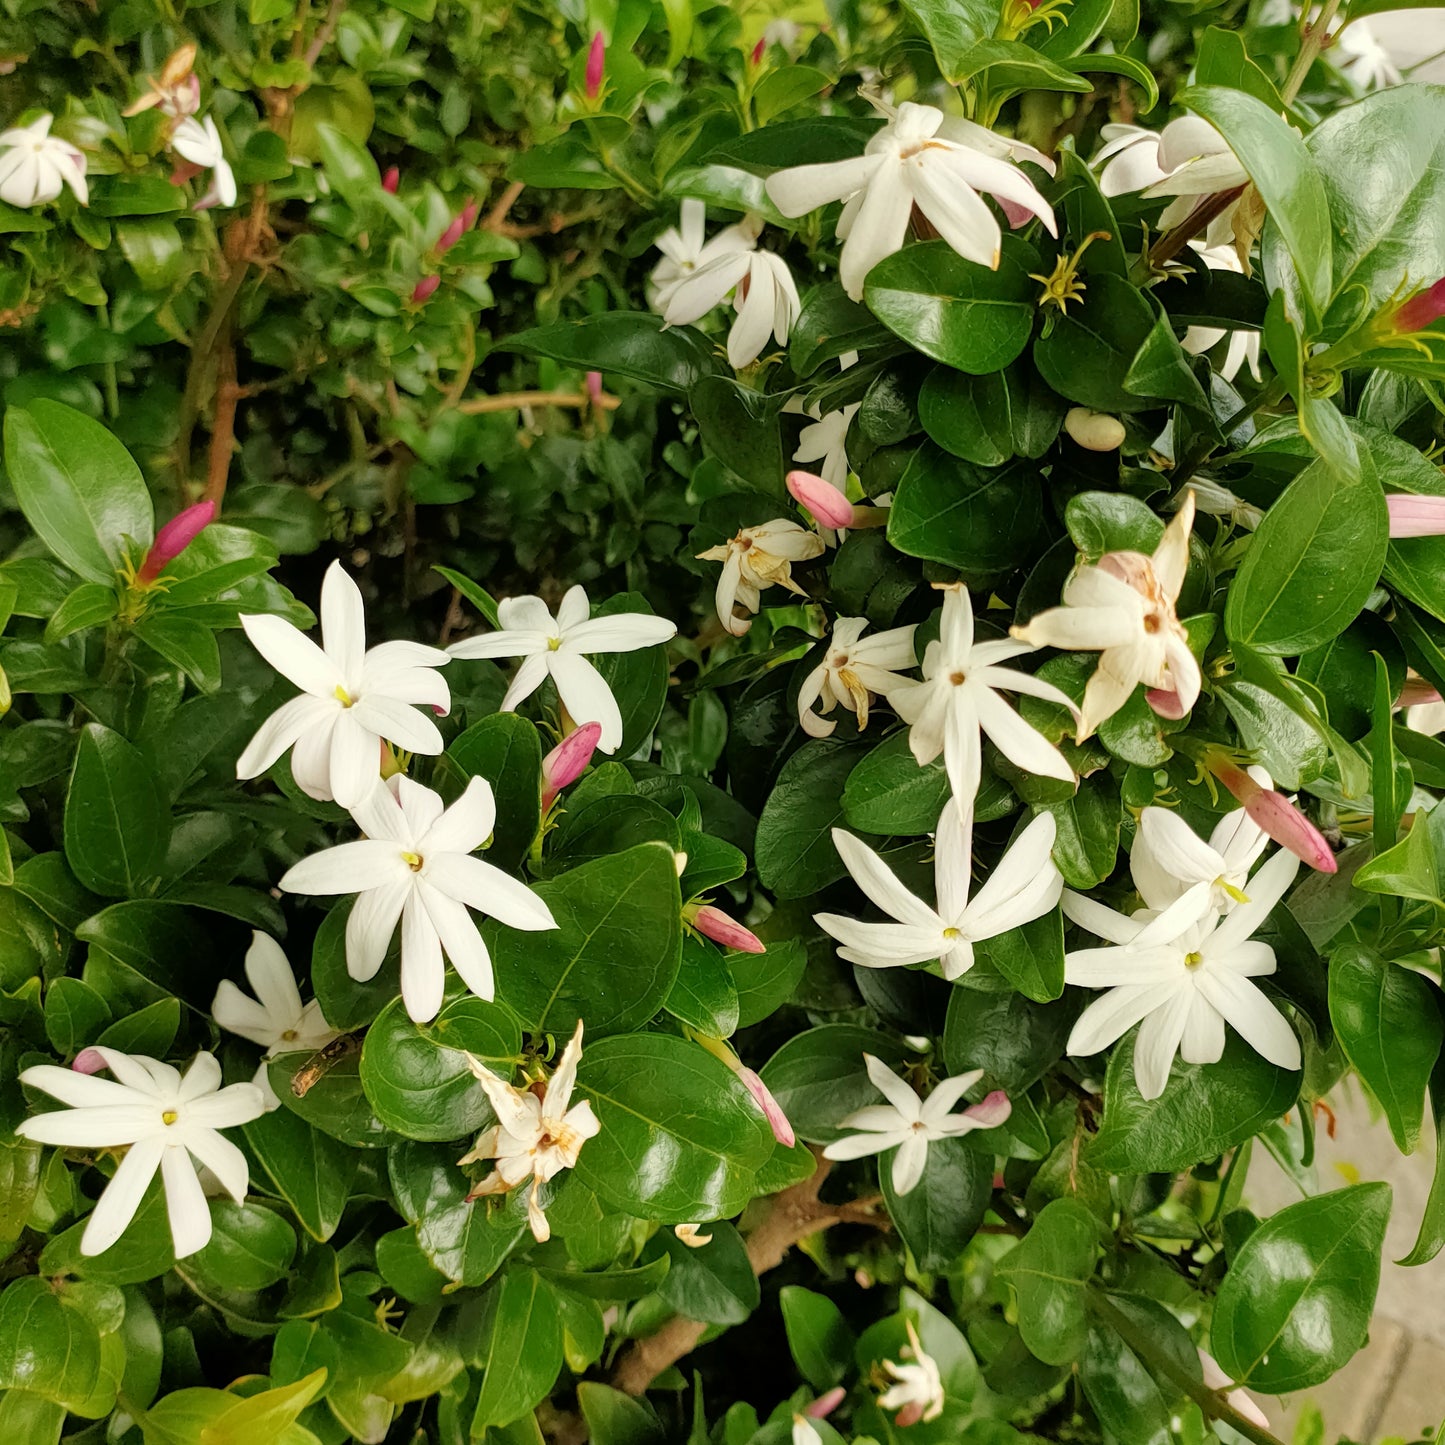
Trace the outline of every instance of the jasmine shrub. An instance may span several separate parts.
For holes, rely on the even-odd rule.
[[[1440,380],[1445,379],[1445,92],[1410,80],[1373,37],[1364,0],[1309,12],[987,0],[740,7],[677,0],[478,6],[447,0],[99,4],[16,10],[0,40],[0,1101],[0,1426],[33,1445],[538,1445],[1275,1442],[1272,1401],[1323,1385],[1366,1341],[1392,1200],[1387,1184],[1324,1176],[1314,1146],[1340,1091],[1360,1090],[1406,1154],[1441,1126],[1445,592]],[[1300,1197],[1267,1219],[1250,1212],[1250,1165],[1270,1154]],[[1445,1182],[1436,1181],[1404,1264],[1426,1266],[1445,1244]]]

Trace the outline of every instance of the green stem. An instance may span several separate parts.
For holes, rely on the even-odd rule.
[[[1281,98],[1287,106],[1293,103],[1315,61],[1323,49],[1329,27],[1339,8],[1340,0],[1327,0],[1316,21],[1305,23],[1302,28],[1300,49],[1297,55],[1281,91]]]
[[[106,415],[108,419],[115,420],[119,415],[117,368],[113,359],[103,363],[102,372]],[[97,309],[99,318],[103,327],[110,330],[110,317],[108,304],[102,302]]]
[[[1160,1349],[1153,1339],[1099,1290],[1090,1288],[1089,1305],[1102,1320],[1110,1326],[1151,1371],[1168,1379],[1199,1406],[1208,1419],[1224,1422],[1254,1445],[1283,1445],[1277,1436],[1255,1424],[1228,1403],[1221,1392],[1210,1389]]]
[[[1277,378],[1259,391],[1253,400],[1240,408],[1220,425],[1220,429],[1226,440],[1244,422],[1259,412],[1274,406],[1283,399],[1286,389]],[[1171,474],[1171,481],[1188,480],[1215,450],[1214,446],[1206,441],[1197,447],[1178,462]]]

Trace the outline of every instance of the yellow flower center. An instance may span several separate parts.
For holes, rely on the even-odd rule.
[[[403,860],[413,872],[418,872],[422,868],[424,860],[421,855],[414,852],[404,851],[400,854]]]
[[[961,670],[956,670],[950,676],[950,682],[955,686],[960,686],[964,684],[966,680],[966,674]]]
[[[548,639],[548,651],[555,651],[559,649],[561,644],[561,637],[552,637]]]
[[[1204,958],[1201,952],[1196,951],[1192,951],[1185,955],[1184,961],[1186,968],[1192,971],[1198,969],[1204,962]]]
[[[345,689],[341,685],[337,685],[334,691],[334,697],[340,702],[343,707],[348,708],[353,705],[353,699]]]
[[[943,938],[948,941],[955,941],[961,936],[959,928],[953,927],[948,927],[943,930]]]
[[[165,1125],[170,1126],[174,1125],[178,1120],[179,1116],[178,1112],[174,1110],[165,1110],[162,1115],[162,1120]]]
[[[1216,880],[1216,884],[1231,898],[1237,903],[1245,904],[1250,901],[1248,895],[1240,889],[1220,878]]]

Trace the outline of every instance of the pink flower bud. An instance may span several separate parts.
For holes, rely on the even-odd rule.
[[[542,808],[544,813],[549,810],[561,790],[576,780],[587,768],[600,739],[602,728],[599,722],[589,722],[571,733],[542,760]]]
[[[765,55],[767,46],[766,35],[758,40],[751,54],[750,60],[752,65],[756,67],[761,64]]]
[[[1398,709],[1439,703],[1443,700],[1439,691],[1425,679],[1411,673],[1406,678],[1395,704]]]
[[[465,228],[464,216],[458,215],[444,230],[436,243],[435,250],[438,255],[442,254],[458,241],[464,232]]]
[[[393,165],[385,172],[381,183],[383,191],[389,194],[395,195],[399,189],[400,172],[399,167]]]
[[[805,1409],[803,1413],[810,1418],[825,1419],[846,1399],[847,1391],[843,1386],[837,1386],[822,1395]]]
[[[820,476],[801,470],[793,470],[786,475],[787,489],[797,502],[811,513],[822,525],[837,529],[853,526],[855,507],[838,488]]]
[[[588,100],[595,101],[600,97],[604,75],[605,55],[605,42],[602,34],[599,30],[592,37],[585,69],[585,93]]]
[[[460,214],[460,218],[463,224],[463,231],[469,231],[475,223],[479,214],[479,206],[474,197],[465,204]]]
[[[1162,689],[1147,689],[1146,699],[1150,707],[1158,716],[1170,720],[1181,720],[1189,710],[1182,705],[1179,695],[1175,692]]]
[[[587,393],[593,406],[597,406],[601,404],[603,392],[601,372],[593,370],[585,373],[585,384]]]
[[[71,1065],[72,1071],[88,1075],[96,1074],[107,1067],[107,1063],[101,1052],[95,1048],[91,1047],[82,1050],[76,1057]]]
[[[435,293],[440,284],[440,279],[437,275],[423,277],[416,285],[411,296],[411,301],[415,304],[422,304]]]
[[[1445,315],[1445,276],[1426,289],[1410,298],[1397,309],[1391,319],[1393,327],[1397,332],[1414,332],[1427,327]]]
[[[991,1092],[980,1102],[963,1110],[963,1116],[974,1121],[978,1128],[988,1129],[1000,1126],[1008,1120],[1012,1111],[1011,1102],[1004,1091],[996,1090]]]
[[[165,567],[185,550],[200,532],[216,518],[217,506],[215,500],[206,500],[185,509],[161,528],[136,575],[137,586],[151,586]]]
[[[740,1079],[761,1109],[777,1142],[788,1148],[792,1148],[796,1141],[794,1130],[768,1088],[759,1075],[749,1068],[741,1065],[737,1071]]]
[[[752,954],[766,953],[766,945],[752,932],[722,911],[711,905],[705,905],[697,909],[690,921],[695,930],[725,947]]]
[[[917,1423],[922,1419],[925,1407],[923,1402],[914,1400],[907,1403],[898,1410],[894,1417],[894,1424],[901,1428],[907,1428]]]
[[[1445,496],[1423,496],[1408,494],[1390,494],[1386,498],[1389,521],[1389,536],[1393,539],[1428,537],[1445,535]]]
[[[1311,821],[1283,794],[1258,782],[1232,763],[1217,757],[1210,760],[1210,769],[1232,795],[1242,803],[1248,816],[1271,838],[1317,871],[1333,874],[1337,871],[1337,862],[1328,842]]]

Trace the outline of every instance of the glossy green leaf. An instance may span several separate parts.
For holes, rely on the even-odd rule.
[[[848,1024],[833,1024],[807,1030],[785,1041],[760,1072],[799,1137],[811,1143],[828,1144],[841,1136],[840,1120],[857,1109],[880,1102],[880,1096],[865,1072],[864,1053],[873,1054],[892,1066],[904,1061],[907,1049],[895,1036]]]
[[[708,341],[693,329],[685,327],[664,330],[661,318],[647,313],[611,312],[525,331],[508,338],[504,344],[509,349],[554,359],[580,370],[598,369],[607,374],[627,376],[670,394],[683,396],[705,376],[722,374]]]
[[[906,1194],[898,1195],[892,1180],[891,1151],[879,1157],[879,1183],[888,1212],[899,1235],[921,1270],[933,1273],[945,1273],[975,1234],[988,1208],[992,1193],[994,1160],[972,1148],[963,1139],[940,1139],[930,1142],[925,1170],[918,1184]]]
[[[509,1271],[503,1278],[491,1304],[491,1330],[479,1363],[483,1371],[482,1386],[472,1424],[474,1436],[486,1427],[506,1425],[532,1409],[549,1393],[563,1364],[562,1323],[552,1288],[535,1270]]]
[[[1073,1199],[1058,1199],[1045,1206],[1026,1235],[997,1265],[998,1275],[1012,1286],[1017,1301],[1019,1329],[1025,1344],[1036,1357],[1048,1364],[1065,1365],[1078,1358],[1087,1343],[1088,1329],[1084,1288],[1094,1271],[1100,1228],[1097,1219],[1084,1205]]]
[[[93,722],[81,731],[67,792],[64,825],[66,859],[79,881],[94,892],[106,896],[131,896],[159,871],[170,832],[170,815],[141,753],[119,734]]]
[[[804,744],[784,765],[759,819],[756,841],[756,863],[761,880],[778,898],[802,898],[845,875],[846,870],[831,839],[831,830],[843,822],[842,797],[846,782],[863,751],[860,746],[814,739]]]
[[[331,1238],[340,1222],[360,1162],[356,1153],[330,1136],[316,1129],[288,1110],[278,1109],[245,1126],[245,1138],[277,1193],[291,1206],[307,1233],[320,1242]],[[264,1187],[265,1180],[252,1181]]]
[[[851,1361],[855,1343],[853,1335],[837,1305],[826,1296],[795,1285],[788,1285],[779,1292],[779,1303],[791,1353],[800,1373],[819,1393],[833,1388],[843,1379]]]
[[[658,1290],[662,1298],[676,1313],[701,1322],[723,1325],[742,1324],[760,1304],[760,1286],[739,1231],[724,1220],[709,1224],[703,1232],[711,1236],[709,1242],[699,1245],[687,1245],[668,1230],[658,1235],[672,1263]]]

